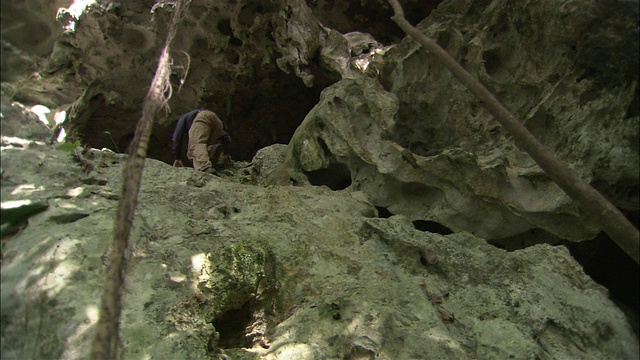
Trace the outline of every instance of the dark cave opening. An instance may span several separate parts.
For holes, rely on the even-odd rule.
[[[452,230],[444,225],[434,221],[420,219],[412,221],[412,225],[413,225],[415,229],[423,232],[427,232],[436,233],[442,235],[449,235],[454,233]],[[380,206],[375,206],[378,213],[378,218],[389,218],[394,215],[394,214],[389,211],[388,208]]]
[[[566,245],[572,255],[582,266],[586,274],[596,282],[609,290],[611,300],[618,305],[628,318],[629,322],[637,336],[640,337],[640,266],[633,261],[606,233],[602,232],[592,240],[579,243],[570,243]]]
[[[339,163],[332,163],[326,168],[308,172],[306,174],[311,184],[315,186],[320,186],[324,185],[335,191],[344,189],[350,186],[352,181],[351,177],[351,173],[349,169],[346,165]]]
[[[174,161],[171,149],[171,137],[178,119],[182,113],[200,107],[212,109],[221,117],[232,139],[232,156],[235,161],[251,161],[257,151],[267,146],[279,143],[287,144],[310,110],[318,103],[321,90],[331,84],[331,78],[311,88],[306,87],[296,75],[279,72],[277,77],[270,79],[268,90],[250,89],[238,89],[231,97],[230,106],[226,108],[218,104],[223,100],[218,96],[204,97],[200,105],[182,109],[177,105],[173,107],[177,109],[165,124],[154,126],[147,156],[170,164]],[[133,137],[133,133],[140,116],[140,112],[130,113],[105,103],[104,96],[100,95],[91,100],[91,104],[85,111],[86,120],[78,121],[79,125],[71,130],[69,140],[80,138],[83,144],[98,148],[108,148],[116,152],[125,153]],[[177,96],[173,103],[180,103]]]
[[[312,88],[308,88],[296,75],[277,72],[278,76],[271,79],[270,85],[261,91],[256,89],[240,89],[233,94],[228,114],[222,114],[225,122],[225,127],[233,139],[233,156],[234,160],[250,161],[258,150],[273,144],[287,144],[308,113],[318,102],[322,89],[331,83],[318,83]]]
[[[578,243],[571,243],[566,245],[572,255],[583,267],[586,273],[595,281],[609,289],[613,298],[622,302],[640,312],[640,267],[618,246],[603,232],[602,232],[592,240]]]
[[[413,220],[412,223],[415,229],[420,231],[427,232],[436,233],[442,235],[448,235],[453,233],[453,231],[447,227],[437,222],[426,220]]]
[[[389,211],[386,207],[376,206],[375,207],[378,213],[378,218],[389,218],[394,215],[394,214]]]
[[[230,309],[221,314],[213,321],[213,325],[219,334],[219,338],[217,344],[218,347],[228,349],[233,348],[252,347],[252,340],[246,336],[247,328],[251,325],[253,312],[253,301],[248,301],[239,308]]]

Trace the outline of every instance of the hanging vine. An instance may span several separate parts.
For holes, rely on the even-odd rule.
[[[130,149],[129,157],[123,172],[123,185],[116,216],[114,234],[108,263],[105,286],[103,293],[100,314],[91,351],[91,359],[116,359],[119,341],[119,325],[122,306],[122,290],[126,260],[125,255],[133,222],[144,165],[153,124],[161,110],[168,110],[168,102],[172,93],[172,88],[170,83],[171,67],[170,48],[177,31],[177,27],[185,7],[189,4],[188,0],[176,0],[175,6],[165,44],[159,57],[158,66],[150,88],[144,100],[142,116],[138,123]]]

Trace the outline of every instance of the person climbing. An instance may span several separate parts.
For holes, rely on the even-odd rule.
[[[216,166],[221,164],[227,166],[231,164],[232,160],[230,153],[231,151],[231,137],[224,129],[223,124],[219,117],[212,111],[205,109],[197,109],[188,112],[180,116],[172,137],[172,149],[174,157],[174,161],[173,166],[178,167],[184,166],[183,157],[185,154],[185,140],[188,139],[186,149],[186,158],[193,162],[193,167],[198,170],[210,173],[214,172]]]

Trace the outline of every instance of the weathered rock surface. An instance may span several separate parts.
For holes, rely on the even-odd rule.
[[[366,23],[367,13],[373,12],[386,20],[385,27],[368,25],[380,32],[391,25],[385,1],[355,8],[307,3],[301,0],[272,1],[268,0],[216,1],[192,0],[181,24],[172,52],[174,73],[170,79],[174,92],[169,104],[173,112],[155,126],[150,157],[171,162],[169,141],[178,114],[194,108],[208,107],[218,112],[238,143],[234,154],[237,159],[249,160],[259,148],[275,143],[287,143],[298,125],[316,102],[322,88],[340,79],[343,72],[341,59],[350,59],[348,44],[340,32],[323,26],[313,13],[321,6],[323,16],[340,15],[343,20],[356,14],[360,25]],[[107,147],[121,153],[126,150],[140,115],[140,104],[146,92],[166,36],[166,25],[172,10],[171,3],[154,1],[79,3],[69,6],[68,2],[32,1],[28,11],[19,3],[3,6],[3,64],[3,91],[17,101],[34,104],[42,104],[56,110],[66,110],[69,115],[64,127],[71,138],[77,138],[94,147]],[[345,44],[345,48],[333,49],[334,43]],[[327,58],[332,48],[337,61]],[[352,25],[345,33],[359,30]],[[85,10],[82,5],[90,4]]]
[[[451,359],[542,358],[631,358],[638,354],[638,341],[623,314],[609,299],[606,291],[587,277],[563,246],[537,245],[521,251],[505,252],[466,232],[445,236],[416,230],[407,217],[378,218],[376,210],[361,191],[333,191],[325,187],[266,187],[233,182],[234,176],[219,177],[168,165],[152,159],[146,161],[143,185],[129,250],[121,328],[122,358],[206,358],[223,352],[230,358],[260,359],[427,358]],[[96,320],[105,271],[104,258],[111,234],[125,156],[108,151],[90,150],[79,159],[42,143],[25,146],[3,144],[2,201],[30,199],[48,201],[49,209],[30,218],[27,227],[4,243],[2,266],[2,358],[81,358],[87,355]],[[258,179],[267,175],[253,176],[282,156],[282,147],[261,153],[258,169],[252,164],[238,164],[232,175],[243,171],[246,179]]]
[[[378,57],[379,79],[344,80],[324,90],[319,103],[308,115],[290,142],[289,149],[292,166],[307,173],[311,181],[333,187],[350,186],[366,193],[375,205],[416,220],[436,221],[456,231],[469,231],[483,238],[496,239],[509,237],[534,229],[541,229],[562,239],[578,241],[592,238],[600,231],[542,171],[527,154],[515,147],[510,137],[449,72],[433,60],[411,39],[389,49]],[[538,2],[468,2],[450,1],[443,4],[418,27],[435,39],[488,87],[557,157],[603,193],[619,207],[637,215],[639,205],[638,100],[637,14],[626,7],[627,3],[572,2],[547,4]],[[603,58],[605,53],[618,55]]]
[[[593,237],[600,230],[584,216],[453,78],[410,39],[394,44],[402,35],[368,23],[391,15],[385,1],[192,1],[174,48],[173,114],[155,127],[149,155],[168,162],[170,122],[182,111],[205,104],[221,113],[244,160],[215,177],[148,159],[130,250],[121,331],[123,358],[204,358],[224,352],[231,358],[299,359],[422,358],[636,358],[639,340],[605,290],[588,278],[563,246],[538,245],[507,253],[482,240],[511,239],[517,244],[540,243],[550,237],[578,241]],[[67,112],[67,131],[90,145],[124,151],[131,138],[165,33],[171,5],[163,2],[101,2],[83,13],[70,8],[68,2],[10,2],[2,5],[2,201],[25,200],[48,203],[50,207],[3,236],[1,340],[2,358],[86,358],[104,279],[104,256],[110,241],[124,155],[92,149],[79,158],[39,142],[11,138],[50,139],[51,134],[28,108],[36,103]],[[446,1],[418,27],[443,45],[502,100],[556,155],[628,213],[638,213],[638,72],[637,1]],[[439,1],[403,1],[412,22],[419,23]],[[40,15],[63,6],[56,19]],[[439,223],[443,232],[418,225]],[[57,26],[76,26],[64,35]],[[189,73],[179,93],[179,86],[189,63]],[[287,182],[302,186],[273,187]]]
[[[584,216],[523,152],[518,150],[507,135],[473,97],[411,39],[392,45],[400,37],[396,30],[383,37],[391,13],[386,1],[340,2],[288,0],[284,1],[191,2],[173,49],[174,63],[172,113],[155,127],[148,156],[170,162],[169,137],[176,116],[187,109],[206,105],[220,113],[235,142],[236,159],[248,160],[266,144],[286,143],[317,100],[321,90],[341,79],[369,78],[378,80],[347,81],[331,89],[336,98],[350,97],[350,108],[328,110],[327,98],[309,117],[322,117],[333,111],[340,116],[322,122],[354,129],[338,134],[304,125],[290,147],[307,152],[295,156],[308,159],[293,165],[319,178],[331,187],[355,186],[368,194],[375,205],[412,219],[438,222],[455,231],[468,231],[484,238],[501,240],[538,228],[560,239],[579,241],[593,238],[600,229]],[[614,1],[605,3],[589,0],[558,2],[419,1],[402,1],[412,22],[418,22],[440,3],[439,8],[418,27],[434,38],[501,99],[550,150],[633,217],[639,210],[637,9],[630,2]],[[70,136],[96,148],[108,147],[123,153],[128,147],[165,33],[172,7],[168,4],[151,2],[97,3],[83,12],[71,7],[57,11],[58,25],[68,27],[64,34],[41,16],[17,16],[2,32],[8,47],[20,45],[19,29],[36,31],[51,37],[9,52],[8,65],[17,69],[16,61],[26,66],[21,79],[3,78],[3,95],[16,99],[68,110],[65,128]],[[384,119],[379,132],[368,133],[370,118]],[[33,4],[32,8],[44,13],[64,4]],[[14,4],[3,9],[6,18],[24,8]],[[361,93],[381,93],[360,107]],[[317,138],[326,144],[300,148],[300,143]],[[379,108],[370,101],[394,101],[393,108]],[[347,152],[337,144],[367,144]],[[374,19],[379,26],[371,26],[365,19]],[[48,59],[38,58],[49,49]]]
[[[33,111],[32,108],[28,108],[17,102],[11,102],[5,96],[0,96],[1,111],[0,122],[1,126],[0,131],[2,136],[13,137],[42,141],[51,141],[52,133],[46,118],[46,114],[41,115],[45,117],[45,121],[41,121],[38,114]]]

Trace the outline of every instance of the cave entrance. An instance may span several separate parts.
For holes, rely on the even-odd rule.
[[[225,98],[218,93],[203,97],[197,105],[175,111],[166,124],[154,126],[147,156],[171,164],[173,160],[171,138],[178,119],[182,113],[201,106],[213,109],[222,119],[226,130],[232,137],[232,158],[237,161],[251,161],[257,151],[267,146],[275,144],[288,144],[291,138],[310,110],[318,103],[321,91],[339,79],[317,73],[313,87],[309,88],[295,75],[277,71],[267,80],[263,79],[245,86],[237,85],[228,99],[229,103],[225,104]],[[87,101],[71,132],[67,130],[71,140],[78,137],[85,144],[98,148],[108,148],[120,153],[125,152],[131,142],[136,125],[141,115],[139,111],[133,112],[107,103],[103,95],[99,94]],[[177,104],[180,99],[176,97],[172,101]]]
[[[574,258],[581,264],[585,272],[595,281],[609,290],[611,299],[622,308],[627,315],[633,313],[630,322],[636,334],[640,336],[638,318],[640,311],[640,268],[606,233],[602,232],[592,240],[575,243],[569,243],[565,244]]]
[[[297,76],[279,71],[268,83],[259,88],[243,88],[236,90],[232,98],[229,116],[225,118],[225,126],[233,139],[234,159],[246,161],[250,161],[258,150],[273,144],[288,144],[294,133],[311,109],[318,103],[321,91],[338,79],[323,78],[318,75],[315,80],[313,88],[308,88]]]
[[[253,321],[253,301],[248,301],[240,307],[228,310],[221,314],[213,321],[213,325],[219,334],[218,345],[219,347],[224,349],[250,347],[252,346],[252,339],[247,336],[247,330],[251,325]]]
[[[442,235],[448,235],[453,234],[452,230],[444,225],[434,221],[426,220],[413,220],[412,223],[415,229],[420,231],[427,232],[436,233]]]
[[[352,181],[351,177],[351,173],[348,167],[341,163],[332,163],[326,168],[308,172],[306,174],[310,183],[315,186],[327,185],[331,190],[342,190],[350,186]]]

